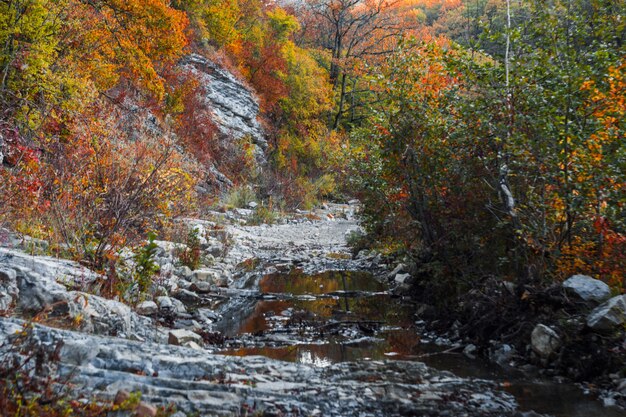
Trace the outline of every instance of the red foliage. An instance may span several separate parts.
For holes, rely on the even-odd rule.
[[[282,53],[280,43],[274,43],[264,46],[258,50],[250,43],[246,43],[243,48],[242,59],[248,68],[249,76],[249,81],[253,86],[261,99],[261,107],[268,113],[275,111],[279,101],[287,96],[289,92],[287,87],[281,77],[287,70],[287,63]]]

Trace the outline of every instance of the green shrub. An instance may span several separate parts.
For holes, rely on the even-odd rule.
[[[224,205],[228,208],[242,208],[247,207],[249,203],[256,200],[256,196],[254,191],[251,187],[245,186],[240,187],[233,187],[226,196],[224,200]]]
[[[201,251],[199,235],[198,229],[193,228],[188,231],[187,237],[185,243],[186,247],[177,254],[180,261],[182,265],[189,267],[191,270],[195,270],[199,268],[201,259]]]
[[[257,207],[253,215],[249,220],[249,224],[259,225],[260,224],[273,224],[278,220],[278,215],[271,207],[267,207],[263,205]]]
[[[132,276],[132,284],[137,286],[137,301],[149,290],[153,277],[159,270],[159,266],[155,261],[155,257],[158,247],[154,241],[157,236],[151,232],[148,235],[148,240],[147,244],[139,249],[135,254],[133,258],[135,264]]]

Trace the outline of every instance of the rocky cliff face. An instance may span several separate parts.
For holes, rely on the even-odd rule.
[[[248,137],[256,147],[255,155],[260,163],[264,161],[264,152],[267,146],[263,130],[257,119],[259,112],[259,102],[251,90],[231,73],[208,59],[196,54],[192,54],[182,58],[181,65],[192,72],[199,80],[204,98],[213,114],[212,118],[220,133],[226,138],[239,139]]]

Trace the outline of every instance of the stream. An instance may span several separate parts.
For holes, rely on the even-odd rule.
[[[582,388],[570,383],[558,383],[539,377],[528,376],[513,368],[507,369],[479,358],[471,358],[420,332],[413,319],[414,307],[408,302],[387,292],[385,286],[368,272],[350,271],[329,271],[308,275],[300,269],[293,269],[288,272],[252,275],[246,286],[260,290],[260,295],[237,307],[240,311],[234,319],[224,323],[221,329],[226,337],[225,348],[218,353],[235,356],[262,356],[283,361],[301,363],[316,367],[327,367],[334,363],[361,361],[390,360],[420,361],[435,369],[449,371],[459,376],[496,381],[501,389],[513,395],[518,403],[521,411],[532,411],[557,417],[625,417],[626,412],[615,407],[604,407],[600,401],[584,394]],[[228,316],[228,308],[224,308],[224,315]]]

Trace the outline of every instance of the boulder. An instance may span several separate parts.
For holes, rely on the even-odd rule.
[[[198,319],[202,321],[211,323],[217,321],[220,317],[218,314],[211,310],[206,308],[198,308],[195,313],[195,315]]]
[[[171,263],[169,259],[164,258],[162,258],[167,260],[160,266],[160,276],[163,277],[170,277],[175,274],[176,269],[174,265]]]
[[[138,417],[153,417],[157,416],[157,412],[158,412],[157,408],[154,406],[144,402],[140,402],[135,409],[135,415]]]
[[[605,283],[601,281],[585,275],[573,275],[562,283],[563,288],[569,293],[574,295],[583,300],[598,304],[609,299],[611,294],[609,286]]]
[[[555,353],[561,345],[561,340],[557,333],[551,328],[542,324],[538,324],[533,330],[531,334],[531,346],[534,352],[538,354],[541,358],[547,359]]]
[[[154,328],[149,319],[136,314],[127,306],[117,301],[107,299],[79,291],[70,291],[57,280],[61,279],[63,284],[75,286],[82,282],[89,282],[98,275],[74,263],[45,256],[26,255],[18,251],[9,251],[0,249],[0,311],[13,306],[17,307],[16,313],[28,315],[46,310],[51,318],[57,317],[68,321],[71,325],[79,327],[83,332],[111,335],[142,340],[153,339]]]
[[[395,275],[394,280],[397,284],[410,284],[411,279],[411,275],[407,273],[399,273]]]
[[[207,244],[203,246],[204,251],[205,253],[214,257],[219,257],[223,255],[225,251],[225,247],[224,247],[223,243],[220,242],[214,239],[211,239]]]
[[[187,347],[196,350],[203,350],[203,348],[197,343],[193,341],[189,341],[183,344],[185,345],[182,346]]]
[[[138,314],[148,316],[156,314],[158,312],[158,308],[157,304],[153,301],[144,301],[137,306],[136,311]]]
[[[229,286],[229,278],[223,275],[217,278],[215,282],[215,285],[219,287],[225,288]]]
[[[208,282],[204,281],[198,281],[196,282],[191,284],[190,289],[192,291],[202,294],[210,293],[211,292],[212,284]]]
[[[188,266],[182,266],[177,269],[175,273],[176,275],[185,279],[189,279],[193,276],[193,272],[192,271]]]
[[[119,406],[120,405],[129,400],[131,396],[129,392],[126,390],[124,390],[123,389],[118,391],[114,399],[114,404]]]
[[[185,305],[178,299],[165,296],[157,297],[157,304],[159,305],[159,309],[168,312],[172,312],[178,314],[185,314],[187,311]]]
[[[17,275],[15,270],[9,268],[0,269],[0,311],[4,311],[9,310],[17,299],[17,296],[19,292],[17,285]]]
[[[181,346],[189,342],[194,342],[200,345],[203,341],[202,337],[196,333],[185,329],[176,329],[172,330],[168,333],[168,343],[174,345],[179,345]]]
[[[175,298],[184,302],[191,303],[196,303],[201,301],[201,297],[196,293],[195,292],[183,289],[178,289],[173,295]]]
[[[612,298],[595,308],[587,317],[587,326],[593,330],[602,331],[609,331],[626,322],[626,295],[620,295]]]
[[[159,309],[167,311],[172,311],[174,307],[173,303],[171,298],[166,296],[159,296],[161,297],[157,297],[157,301],[159,308]]]
[[[214,269],[203,268],[193,271],[193,276],[192,280],[195,282],[199,281],[211,283],[215,283],[219,275]]]
[[[388,275],[388,277],[389,281],[393,280],[397,275],[403,273],[407,272],[407,268],[405,264],[401,263],[400,262]]]
[[[75,262],[48,256],[33,256],[22,251],[5,248],[0,248],[0,267],[5,265],[12,269],[27,269],[44,277],[48,280],[52,280],[76,288],[84,288],[99,279],[104,279],[100,275],[86,268]]]

